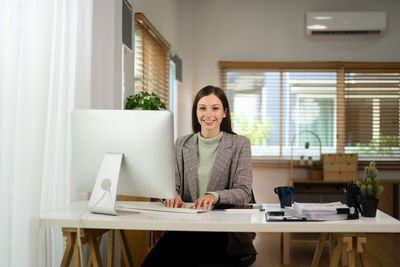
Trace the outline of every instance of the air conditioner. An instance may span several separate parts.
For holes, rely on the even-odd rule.
[[[381,35],[386,27],[386,12],[308,12],[306,16],[306,36],[327,35]]]

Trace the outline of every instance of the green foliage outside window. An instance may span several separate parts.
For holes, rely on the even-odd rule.
[[[262,122],[260,116],[256,115],[250,124],[248,118],[245,113],[233,113],[231,114],[234,130],[236,133],[244,136],[250,139],[251,145],[261,146],[262,145],[266,145],[270,135],[269,133],[273,128],[270,117],[267,118],[265,122]]]
[[[373,139],[367,144],[360,143],[356,143],[356,147],[362,148],[361,153],[370,154],[390,155],[398,153],[399,143],[400,139],[399,136],[390,136],[380,135],[379,138]]]

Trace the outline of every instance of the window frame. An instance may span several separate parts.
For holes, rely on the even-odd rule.
[[[242,71],[248,72],[255,71],[259,72],[263,71],[270,72],[276,71],[281,73],[281,84],[280,88],[281,96],[280,98],[282,102],[282,80],[283,72],[298,71],[329,71],[336,72],[336,101],[335,105],[336,137],[336,153],[345,153],[346,134],[345,127],[341,127],[346,119],[345,102],[346,95],[345,88],[346,83],[345,75],[352,72],[369,73],[396,73],[396,75],[400,73],[400,62],[341,62],[337,61],[331,62],[249,62],[227,61],[219,61],[220,83],[222,89],[227,90],[227,81],[226,83],[227,72]],[[282,124],[283,108],[281,103],[279,112],[280,120],[280,140],[279,144],[280,156],[270,156],[254,157],[261,159],[285,159],[285,156],[282,156],[283,139]],[[382,160],[380,157],[371,157],[375,160]],[[400,160],[397,155],[393,160]],[[392,160],[389,158],[384,158],[383,160]]]

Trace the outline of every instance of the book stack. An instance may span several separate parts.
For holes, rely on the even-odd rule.
[[[322,203],[297,203],[296,201],[292,207],[285,208],[285,215],[292,215],[303,216],[307,218],[307,220],[326,221],[346,220],[351,209],[346,205],[340,202]]]

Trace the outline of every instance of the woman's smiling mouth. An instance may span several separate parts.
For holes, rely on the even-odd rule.
[[[216,120],[203,120],[206,125],[212,125],[215,121]]]

